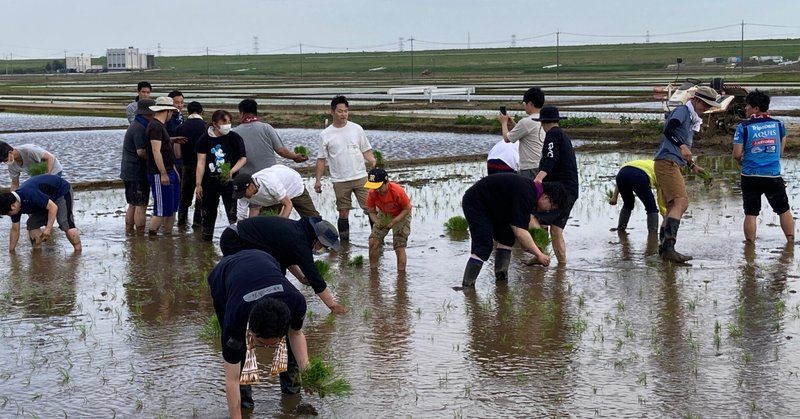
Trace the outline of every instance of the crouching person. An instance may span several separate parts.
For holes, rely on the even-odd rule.
[[[80,234],[74,223],[72,189],[70,183],[56,175],[40,175],[32,177],[21,184],[19,188],[12,192],[0,194],[0,215],[7,215],[11,217],[12,223],[9,245],[9,252],[14,252],[20,235],[20,222],[22,214],[28,214],[27,228],[32,245],[34,249],[40,248],[42,242],[49,240],[54,223],[58,220],[59,228],[65,232],[68,239],[76,252],[81,250]]]
[[[511,248],[517,241],[525,251],[534,255],[539,263],[545,266],[549,266],[550,258],[537,247],[528,230],[533,211],[546,212],[561,208],[566,204],[566,193],[562,185],[554,182],[546,183],[536,182],[515,174],[499,173],[482,178],[465,192],[462,202],[463,212],[468,223],[471,239],[471,255],[465,268],[462,283],[462,288],[473,287],[484,262],[490,258],[496,240],[495,263],[495,276],[498,281],[506,280],[511,256]]]
[[[224,257],[209,274],[208,281],[214,306],[221,328],[221,340],[224,363],[225,389],[230,418],[242,418],[241,408],[252,409],[254,405],[250,385],[240,385],[240,376],[246,357],[248,335],[257,346],[274,347],[279,345],[282,338],[286,337],[287,351],[287,371],[280,373],[281,391],[285,394],[297,394],[300,390],[298,379],[299,372],[308,366],[308,353],[305,335],[302,330],[306,308],[305,298],[284,276],[277,261],[263,250],[247,249]]]
[[[380,252],[380,247],[389,231],[393,232],[393,245],[396,255],[398,272],[405,272],[407,262],[406,247],[411,228],[411,211],[412,207],[409,197],[401,186],[393,182],[389,182],[387,172],[380,168],[374,168],[369,173],[365,188],[369,189],[367,201],[367,212],[372,224],[372,231],[369,237],[369,260],[371,269],[377,269],[377,264]]]

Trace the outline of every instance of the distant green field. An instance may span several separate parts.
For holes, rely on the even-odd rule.
[[[370,80],[390,79],[510,77],[539,76],[548,77],[555,74],[568,78],[572,75],[583,78],[590,74],[600,75],[630,72],[667,73],[666,67],[681,57],[686,71],[696,74],[719,74],[724,65],[700,66],[703,57],[720,57],[725,58],[742,55],[742,44],[737,41],[710,41],[705,42],[591,45],[554,47],[475,49],[391,52],[363,52],[306,54],[157,57],[155,62],[163,77],[191,75],[214,77],[227,76],[288,78]],[[744,41],[744,56],[782,56],[788,60],[796,60],[800,55],[800,40],[794,39]],[[0,75],[5,67],[8,73],[30,72],[41,73],[48,60],[16,60],[12,62],[0,61]],[[760,67],[758,71],[777,71],[776,79],[787,81],[800,80],[796,72],[787,67],[774,66],[770,69]],[[105,56],[93,60],[93,64],[105,65]],[[554,65],[558,62],[561,68],[542,68]],[[754,68],[755,63],[746,63],[746,67]]]

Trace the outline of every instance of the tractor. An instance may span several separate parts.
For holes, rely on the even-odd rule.
[[[716,77],[711,80],[710,86],[721,95],[720,102],[720,108],[710,110],[701,115],[704,120],[700,134],[704,136],[723,135],[732,134],[741,120],[746,118],[745,109],[747,90],[739,85],[725,84],[723,77]],[[673,109],[686,103],[692,96],[694,92],[702,83],[699,79],[687,78],[684,82],[676,83],[670,83],[664,88],[655,88],[656,96],[664,102],[665,117]]]

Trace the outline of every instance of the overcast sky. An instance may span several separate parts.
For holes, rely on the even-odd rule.
[[[78,54],[105,55],[106,48],[135,47],[154,54],[171,55],[205,54],[207,47],[212,54],[253,54],[256,36],[260,54],[298,52],[302,43],[304,52],[354,51],[369,50],[398,51],[401,37],[406,51],[410,48],[409,38],[414,37],[414,49],[510,47],[514,34],[517,46],[554,45],[559,31],[561,45],[632,42],[646,42],[648,30],[651,42],[741,39],[741,21],[745,22],[745,39],[780,38],[800,38],[800,0],[776,0],[760,2],[733,0],[614,1],[568,0],[500,2],[496,0],[327,0],[225,0],[221,1],[149,0],[122,1],[114,0],[3,1],[3,22],[0,26],[0,58],[52,58]]]

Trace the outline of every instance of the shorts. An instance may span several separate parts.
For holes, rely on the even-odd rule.
[[[512,247],[517,241],[510,224],[503,224],[494,222],[489,216],[488,210],[486,210],[480,202],[469,197],[465,196],[462,202],[462,206],[465,217],[468,223],[471,240],[471,253],[474,254],[484,261],[488,260],[494,248],[494,241],[506,246]]]
[[[411,214],[409,213],[405,218],[392,227],[393,241],[393,249],[402,248],[406,248],[411,229]],[[380,229],[376,223],[372,228],[372,231],[369,238],[375,238],[382,242],[387,235],[388,235],[389,229]]]
[[[70,191],[62,197],[56,200],[55,202],[58,207],[56,218],[60,229],[65,232],[76,227],[74,222],[73,207],[72,188]],[[29,215],[27,221],[27,230],[31,231],[36,230],[47,225],[48,217],[49,214],[47,209],[35,212]]]
[[[302,217],[320,217],[319,213],[316,209],[314,205],[313,201],[307,189],[305,187],[302,194],[296,197],[291,199],[294,208],[298,213]]]
[[[538,175],[539,169],[537,168],[533,168],[535,169],[521,169],[518,174],[526,178],[533,179]]]
[[[668,204],[678,198],[684,198],[688,199],[688,196],[683,175],[681,172],[681,167],[675,161],[663,160],[655,160],[654,166],[654,170],[657,182],[661,189],[664,202]]]
[[[180,184],[177,173],[173,170],[168,170],[169,185],[161,185],[160,174],[154,174],[148,175],[148,179],[153,197],[153,216],[160,217],[169,217],[174,215],[178,210],[180,202]]]
[[[567,223],[577,198],[567,194],[565,206],[549,212],[535,212],[534,214],[541,225],[555,226],[559,228],[564,229]]]
[[[756,216],[760,214],[761,206],[761,194],[765,195],[771,207],[775,213],[779,215],[789,210],[790,207],[785,189],[785,183],[782,177],[741,176],[741,186],[743,201],[743,207],[745,215]]]
[[[149,196],[150,190],[149,183],[144,181],[124,181],[126,203],[133,206],[146,206],[149,202]]]
[[[367,180],[366,176],[360,179],[350,181],[338,182],[333,183],[333,187],[336,199],[336,204],[337,210],[348,210],[352,208],[352,194],[355,193],[359,206],[366,211],[366,203],[368,194],[368,190],[364,186]]]

